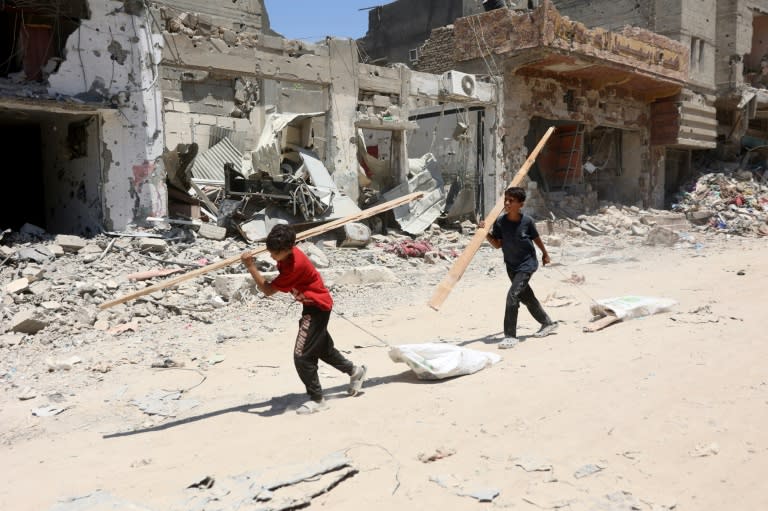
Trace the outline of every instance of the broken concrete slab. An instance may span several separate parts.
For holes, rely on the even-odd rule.
[[[28,290],[30,282],[27,278],[21,278],[15,280],[11,282],[5,286],[5,292],[10,295],[24,292]]]
[[[66,253],[77,253],[89,243],[86,240],[78,236],[72,235],[57,235],[55,239],[55,243],[61,247]]]
[[[166,241],[161,239],[151,238],[141,238],[139,242],[139,247],[142,252],[147,252],[162,253],[168,250],[168,245]]]
[[[20,333],[7,333],[0,336],[0,347],[12,347],[20,344],[23,339],[24,335]]]
[[[367,246],[370,242],[371,238],[371,230],[367,225],[357,222],[353,222],[344,225],[339,231],[342,236],[338,241],[338,246],[345,248],[359,248]]]
[[[227,228],[208,223],[202,223],[198,229],[198,235],[204,238],[216,240],[221,240],[225,239],[227,232]]]
[[[217,275],[214,280],[214,288],[218,295],[228,301],[243,294],[254,295],[258,294],[256,285],[251,276],[247,274],[231,274]]]
[[[20,261],[33,261],[39,264],[45,263],[55,259],[56,253],[52,250],[53,246],[36,245],[32,247],[24,247],[15,252],[15,257]],[[61,248],[57,245],[55,246],[59,248]]]
[[[47,327],[49,323],[41,317],[35,309],[27,309],[19,312],[11,319],[9,331],[28,334],[34,334]]]

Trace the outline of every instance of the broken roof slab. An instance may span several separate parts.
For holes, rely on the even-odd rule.
[[[456,46],[456,60],[463,61],[487,58],[489,53],[505,58],[505,68],[518,75],[547,78],[576,83],[596,89],[609,87],[626,90],[646,101],[677,94],[687,81],[690,57],[689,50],[685,45],[644,29],[626,26],[621,32],[611,32],[599,27],[591,29],[560,14],[549,0],[544,0],[538,8],[529,12],[506,9],[498,9],[458,19],[454,23]]]
[[[51,114],[80,115],[92,115],[104,110],[112,109],[103,105],[98,105],[76,102],[64,102],[53,99],[33,98],[22,98],[6,97],[0,96],[0,114],[12,113],[16,116],[16,120],[24,120],[28,118],[40,118]]]

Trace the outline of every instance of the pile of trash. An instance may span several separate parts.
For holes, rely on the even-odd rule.
[[[731,173],[707,173],[701,176],[685,190],[680,193],[678,202],[672,206],[673,211],[682,212],[695,225],[705,226],[713,231],[747,236],[752,235],[768,235],[768,171],[762,174],[747,170],[738,170]]]

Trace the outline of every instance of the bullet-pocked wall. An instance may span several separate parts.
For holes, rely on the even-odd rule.
[[[99,180],[100,201],[84,205],[87,208],[102,208],[102,228],[119,230],[150,215],[164,216],[167,208],[166,175],[159,159],[162,152],[163,130],[161,111],[162,100],[158,86],[160,57],[164,39],[152,30],[152,20],[141,2],[106,0],[91,0],[88,5],[91,15],[90,19],[85,19],[67,40],[64,60],[57,71],[49,77],[49,93],[70,96],[105,105],[100,114],[98,172],[90,172],[90,178]],[[78,213],[73,211],[73,218],[62,218],[61,222],[76,222]]]

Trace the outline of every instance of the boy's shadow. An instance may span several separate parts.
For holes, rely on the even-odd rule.
[[[264,417],[270,417],[294,411],[307,400],[307,395],[303,393],[291,393],[280,396],[275,396],[265,401],[240,405],[180,419],[150,427],[102,435],[102,438],[107,439],[160,431],[234,412],[250,413]],[[363,385],[363,390],[356,397],[364,395],[366,390],[383,384],[400,383],[415,384],[434,383],[434,381],[419,380],[413,372],[409,370],[397,374],[366,379]],[[350,397],[347,392],[348,384],[344,384],[324,389],[327,399],[337,399]]]

